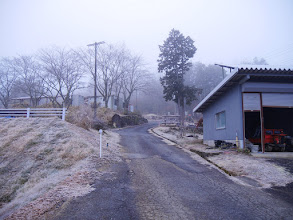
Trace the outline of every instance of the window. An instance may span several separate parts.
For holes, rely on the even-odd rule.
[[[226,126],[226,120],[225,111],[221,112],[220,112],[216,114],[216,129],[224,129]]]

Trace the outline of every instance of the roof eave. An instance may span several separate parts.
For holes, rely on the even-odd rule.
[[[223,79],[211,92],[193,109],[193,112],[202,112],[204,109],[204,105],[216,92],[222,88],[237,74],[238,70],[238,68],[235,68],[232,72]]]

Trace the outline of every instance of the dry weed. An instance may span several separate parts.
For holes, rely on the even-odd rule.
[[[93,121],[93,111],[91,107],[86,105],[81,105],[83,106],[75,106],[77,107],[72,106],[69,108],[66,117],[66,121],[67,121],[80,127],[84,128],[88,130],[92,127]]]
[[[98,108],[97,111],[97,115],[98,119],[102,121],[104,123],[108,125],[111,124],[112,120],[112,118],[116,113],[112,110],[108,108],[105,108],[101,107],[103,108]]]
[[[98,132],[93,130],[88,131],[84,129],[63,121],[57,118],[18,118],[16,119],[0,119],[1,128],[0,129],[0,186],[0,219],[3,214],[11,212],[37,198],[44,193],[53,188],[60,182],[74,173],[86,168],[89,162],[88,158],[98,155]],[[119,140],[119,136],[108,131],[103,140],[104,147],[109,142],[109,147],[103,155],[110,158],[106,161],[119,160],[119,147],[116,145]]]

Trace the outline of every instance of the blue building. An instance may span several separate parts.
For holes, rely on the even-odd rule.
[[[265,129],[283,129],[287,135],[293,137],[293,68],[280,68],[268,66],[226,66],[222,65],[222,67],[228,68],[230,72],[217,87],[210,92],[193,110],[195,112],[201,112],[203,115],[203,128],[204,144],[214,146],[216,140],[221,140],[235,144],[239,144],[240,148],[245,148],[245,139],[259,138],[261,148],[264,152],[264,133]]]

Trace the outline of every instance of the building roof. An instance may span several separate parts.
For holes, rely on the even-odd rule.
[[[27,97],[15,97],[11,99],[13,100],[22,100],[31,99],[31,97],[29,96],[25,96]],[[47,96],[41,96],[41,98],[47,98]]]
[[[260,82],[264,81],[269,82],[280,82],[293,83],[293,67],[286,67],[263,65],[241,65],[235,66],[219,65],[223,68],[229,68],[231,72],[194,108],[192,112],[201,112],[205,109],[212,103],[216,100],[231,87],[237,84],[241,84],[249,80],[256,82]]]
[[[11,99],[13,100],[21,100],[30,99],[29,95],[28,97],[17,97]]]

